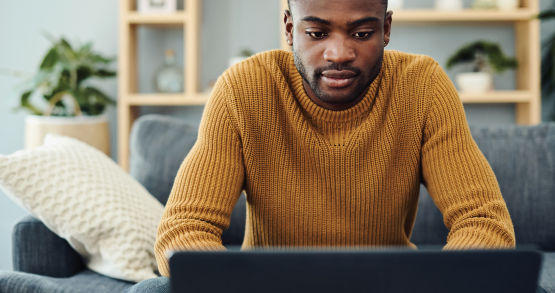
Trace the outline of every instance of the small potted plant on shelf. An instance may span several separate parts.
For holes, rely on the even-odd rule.
[[[516,68],[518,63],[515,58],[505,56],[499,45],[485,41],[479,41],[466,45],[460,49],[450,57],[447,63],[448,70],[458,64],[468,63],[472,63],[472,72],[458,74],[456,80],[461,92],[486,92],[492,88],[492,77],[490,71],[496,73],[500,73],[506,70]]]
[[[21,96],[19,109],[23,109],[32,114],[26,117],[25,138],[25,147],[30,148],[41,145],[45,135],[50,132],[77,138],[97,148],[109,155],[109,141],[108,118],[103,114],[109,105],[114,105],[115,101],[100,90],[86,83],[91,78],[106,78],[113,77],[117,74],[107,68],[113,60],[102,56],[92,50],[92,44],[88,43],[76,48],[72,47],[69,42],[62,38],[58,40],[49,37],[52,42],[52,46],[44,58],[37,73],[20,87]]]
[[[541,71],[542,75],[541,80],[544,99],[550,99],[552,110],[551,108],[549,120],[555,120],[555,50],[555,33],[545,39],[542,45],[542,64]],[[538,17],[544,21],[555,20],[555,3],[553,3],[551,7],[541,12]]]

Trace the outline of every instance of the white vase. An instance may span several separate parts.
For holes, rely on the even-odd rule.
[[[462,0],[436,0],[435,4],[435,8],[438,10],[448,11],[461,10],[463,9],[463,4]]]
[[[47,133],[52,133],[64,136],[68,136],[82,141],[94,147],[110,156],[110,143],[108,119],[106,115],[94,116],[63,117],[51,116],[45,116],[27,115],[25,122],[25,146],[27,149],[37,147],[43,144],[43,140]]]
[[[498,0],[496,1],[497,7],[498,9],[503,10],[513,10],[518,9],[519,5],[519,0]]]
[[[401,10],[403,8],[404,4],[404,0],[389,0],[388,5],[388,10],[393,10],[393,11],[397,10]]]
[[[492,87],[492,77],[490,73],[486,72],[472,72],[468,73],[459,73],[456,78],[459,88],[460,92],[469,93],[483,93],[489,91]]]

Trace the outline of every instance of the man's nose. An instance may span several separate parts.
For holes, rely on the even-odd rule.
[[[329,43],[324,53],[324,60],[331,62],[338,63],[338,64],[351,62],[355,60],[356,56],[355,52],[351,46],[350,46],[348,41],[343,37],[334,37]]]

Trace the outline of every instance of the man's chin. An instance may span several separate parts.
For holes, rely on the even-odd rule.
[[[317,95],[320,100],[328,104],[336,105],[347,104],[353,102],[358,99],[360,95],[357,95],[356,91],[348,88],[330,88],[328,89],[321,89]]]

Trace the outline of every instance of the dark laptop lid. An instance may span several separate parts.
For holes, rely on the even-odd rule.
[[[321,293],[353,292],[394,293],[404,292],[421,293],[494,293],[535,293],[537,285],[542,256],[539,252],[527,251],[496,250],[484,251],[473,251],[308,251],[277,251],[179,252],[174,254],[170,259],[171,280],[173,292],[239,292],[243,293],[252,292],[317,292]]]

